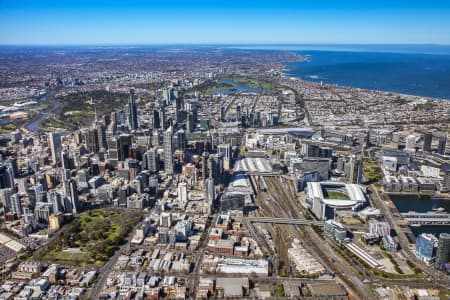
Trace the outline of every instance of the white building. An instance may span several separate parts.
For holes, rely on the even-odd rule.
[[[383,156],[382,159],[382,168],[392,172],[395,172],[397,169],[397,159],[396,157],[388,156]]]

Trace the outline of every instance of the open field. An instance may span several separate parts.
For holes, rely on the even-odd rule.
[[[346,193],[338,191],[327,190],[326,193],[325,198],[327,199],[344,200],[350,200],[350,198]]]

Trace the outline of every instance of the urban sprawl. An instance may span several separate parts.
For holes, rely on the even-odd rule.
[[[302,56],[289,52],[207,47],[167,47],[19,48],[1,48],[0,56],[0,299],[389,299],[443,299],[450,294],[450,234],[443,231],[437,234],[412,232],[419,228],[445,228],[450,225],[450,213],[442,205],[418,212],[413,205],[406,211],[397,209],[394,197],[444,203],[450,200],[450,157],[447,145],[450,101],[307,82],[285,76],[283,62],[303,60]]]

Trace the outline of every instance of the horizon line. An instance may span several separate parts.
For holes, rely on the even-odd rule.
[[[72,46],[76,47],[89,46],[101,46],[105,47],[124,46],[132,47],[147,46],[450,46],[450,44],[440,43],[344,43],[310,43],[312,42],[304,43],[299,42],[279,43],[275,42],[259,43],[243,43],[235,42],[213,43],[199,43],[195,42],[191,43],[185,42],[150,43],[60,43],[62,44],[54,43],[37,43],[29,44],[25,43],[13,44],[4,44],[0,42],[0,47],[49,47]]]

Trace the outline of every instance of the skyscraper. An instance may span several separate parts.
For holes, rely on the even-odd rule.
[[[10,188],[2,188],[4,189],[0,189],[0,201],[2,204],[5,212],[9,212],[11,209],[11,201],[12,189]]]
[[[161,124],[160,115],[158,110],[154,110],[153,113],[153,129],[156,129],[161,128]]]
[[[184,130],[183,129],[179,129],[181,130],[177,131],[177,149],[182,150],[184,151],[186,147],[186,134]]]
[[[95,128],[91,128],[93,129],[89,129],[86,134],[86,145],[90,153],[97,153],[99,150],[99,145],[97,129]]]
[[[158,172],[159,170],[159,165],[158,156],[155,149],[153,148],[151,148],[145,152],[144,157],[144,168],[145,168],[151,172]]]
[[[426,233],[422,233],[417,239],[416,244],[416,254],[419,258],[427,263],[431,262],[434,256],[437,240],[435,236],[431,234]]]
[[[171,175],[174,173],[173,158],[174,149],[173,148],[173,129],[174,128],[170,127],[164,132],[163,142],[164,152],[164,170],[166,174]]]
[[[438,269],[443,269],[445,264],[449,262],[450,262],[450,234],[448,233],[441,233],[439,236],[439,242],[438,247],[436,253],[435,267]]]
[[[108,154],[110,162],[112,166],[117,167],[120,155],[119,150],[120,152],[120,142],[117,138],[113,137],[111,137],[107,139],[108,145]]]
[[[69,179],[69,180],[64,182],[65,192],[65,199],[64,208],[66,212],[78,213],[80,208],[78,194],[78,188],[75,180],[73,179]]]
[[[203,180],[204,182],[207,178],[208,176],[208,162],[209,154],[208,152],[204,152],[202,155],[202,166],[201,170]]]
[[[408,151],[414,152],[416,149],[415,150],[416,144],[416,137],[413,135],[411,134],[407,136],[406,141],[405,150]]]
[[[64,212],[64,208],[62,204],[62,198],[60,193],[56,191],[51,191],[47,192],[47,198],[48,202],[52,204],[53,208],[53,213],[62,213]]]
[[[158,147],[160,145],[159,138],[159,134],[158,130],[154,129],[153,131],[152,140],[152,146],[154,147]]]
[[[241,105],[239,102],[236,106],[236,120],[237,122],[241,121]]]
[[[215,190],[214,179],[210,178],[209,178],[205,181],[204,190],[205,194],[205,198],[208,204],[212,207],[214,203],[215,197]]]
[[[447,134],[444,134],[439,137],[438,152],[439,154],[444,155],[445,155],[446,149],[447,138]]]
[[[178,201],[184,206],[185,206],[188,200],[187,186],[186,182],[180,182],[178,185]]]
[[[63,169],[67,169],[69,170],[71,169],[70,164],[69,150],[65,149],[61,152],[61,164]]]
[[[11,207],[11,211],[19,217],[22,215],[22,208],[20,200],[20,195],[18,194],[13,194],[10,198]]]
[[[129,112],[128,116],[129,126],[131,130],[137,130],[138,128],[137,105],[136,107],[134,89],[130,89],[130,96],[128,106]]]
[[[220,118],[223,123],[225,120],[226,112],[226,108],[223,106],[221,106],[220,109]]]
[[[99,148],[102,148],[107,149],[108,147],[106,137],[106,130],[105,126],[101,124],[97,124],[96,126],[97,134],[98,137],[97,138],[99,146]]]
[[[50,133],[49,134],[49,144],[51,151],[52,159],[53,163],[57,164],[59,161],[60,157],[59,155],[61,151],[62,143],[61,138],[62,140],[63,134],[61,133],[56,133],[52,132]]]
[[[3,165],[1,166],[0,167],[0,188],[13,188],[14,186],[14,179],[13,172],[12,168],[4,165]]]
[[[431,152],[432,138],[433,137],[432,133],[428,132],[424,135],[423,147],[423,151]]]

